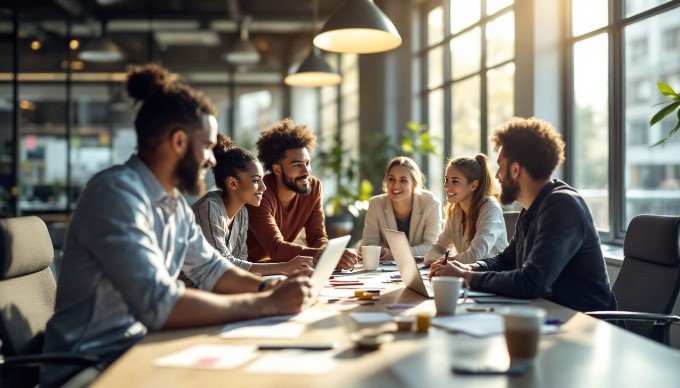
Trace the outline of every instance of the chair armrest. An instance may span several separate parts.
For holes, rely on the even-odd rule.
[[[593,311],[584,313],[592,317],[604,320],[614,320],[637,321],[653,321],[657,324],[661,325],[676,324],[680,324],[680,316],[668,314],[647,313],[641,312],[617,311]]]
[[[101,360],[99,357],[91,355],[80,355],[69,353],[43,353],[41,354],[37,354],[13,356],[0,356],[0,366],[29,366],[47,364],[59,364],[80,365],[89,366],[101,364]]]

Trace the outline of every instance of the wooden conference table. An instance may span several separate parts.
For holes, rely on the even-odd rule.
[[[296,341],[339,341],[339,345],[332,352],[336,364],[329,372],[321,374],[250,374],[245,369],[259,358],[277,350],[263,351],[253,360],[230,370],[211,370],[159,367],[153,364],[155,359],[201,344],[239,345],[277,342],[283,340],[225,339],[218,336],[221,326],[153,333],[135,346],[104,372],[95,383],[94,387],[252,387],[472,387],[636,387],[680,387],[680,352],[631,333],[607,323],[544,300],[531,301],[535,305],[547,309],[549,317],[563,321],[562,332],[543,336],[540,343],[540,352],[533,368],[518,376],[494,375],[462,375],[452,373],[450,366],[461,361],[484,364],[508,361],[503,335],[478,338],[433,327],[425,334],[413,332],[395,332],[395,340],[373,351],[356,348],[349,338],[350,333],[376,325],[356,323],[346,312],[386,312],[393,315],[429,310],[435,312],[434,302],[404,287],[401,283],[386,283],[378,303],[364,306],[318,303],[311,309],[343,312],[308,325]],[[389,303],[413,303],[417,306],[407,311],[386,309]],[[381,329],[396,329],[395,323],[382,323]],[[316,366],[312,363],[306,367],[312,369]]]

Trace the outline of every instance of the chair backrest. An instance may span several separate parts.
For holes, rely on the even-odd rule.
[[[624,243],[624,259],[620,272],[612,289],[617,299],[619,310],[628,311],[670,314],[675,304],[680,288],[680,257],[679,248],[680,216],[639,215],[632,219],[628,227]],[[626,322],[628,330],[660,342],[664,341],[664,332],[663,327],[644,322]]]
[[[53,257],[53,248],[46,225],[42,220],[34,216],[0,219],[0,339],[2,343],[2,354],[7,356],[40,353],[42,349],[42,338],[46,324],[53,314],[56,294],[56,283],[49,267]]]
[[[504,211],[503,214],[506,230],[507,236],[507,240],[510,241],[514,235],[517,221],[520,213],[519,211]]]

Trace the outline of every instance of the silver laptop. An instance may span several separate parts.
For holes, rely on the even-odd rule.
[[[411,252],[411,247],[405,233],[399,231],[387,229],[383,229],[386,238],[392,254],[401,275],[402,280],[406,287],[428,298],[433,298],[434,294],[431,283],[423,279],[418,268],[414,257]]]
[[[311,304],[315,303],[321,291],[328,281],[334,270],[337,266],[351,237],[348,235],[329,240],[327,245],[316,264],[311,280],[312,286],[312,294]]]

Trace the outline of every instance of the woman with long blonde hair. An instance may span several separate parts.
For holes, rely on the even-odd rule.
[[[432,264],[430,276],[448,275],[447,268],[450,264],[444,265],[443,260],[445,253],[453,249],[453,253],[449,256],[449,260],[456,260],[465,264],[473,263],[478,260],[494,255],[502,251],[508,244],[505,226],[502,211],[497,199],[498,195],[493,183],[493,175],[490,169],[487,155],[478,154],[473,157],[462,156],[451,160],[447,163],[444,187],[448,204],[446,209],[447,219],[444,231],[439,235],[437,241],[425,256],[425,262]]]

